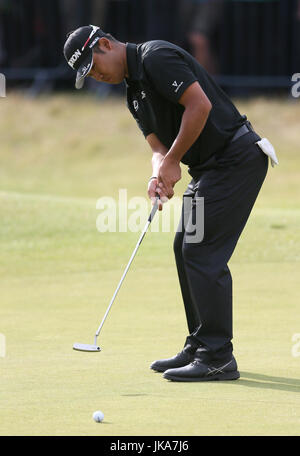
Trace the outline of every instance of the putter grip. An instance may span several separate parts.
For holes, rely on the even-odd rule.
[[[151,223],[152,219],[153,219],[156,212],[158,208],[158,201],[160,198],[158,194],[156,192],[156,200],[154,204],[151,212],[148,219],[148,222]]]

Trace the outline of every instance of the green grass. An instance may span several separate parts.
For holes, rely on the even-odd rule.
[[[75,341],[90,343],[137,241],[139,233],[99,233],[96,228],[96,201],[103,195],[117,197],[120,188],[128,189],[128,198],[146,195],[146,182],[151,173],[151,153],[124,104],[116,101],[97,101],[85,96],[58,96],[33,100],[11,94],[0,102],[1,125],[0,178],[0,278],[1,282],[0,331],[6,338],[6,356],[0,359],[0,435],[299,435],[300,415],[300,357],[292,357],[292,334],[300,333],[299,312],[300,210],[298,136],[299,102],[257,99],[237,103],[240,110],[246,113],[260,134],[269,138],[277,150],[280,166],[269,170],[263,189],[230,263],[234,284],[234,345],[241,375],[239,381],[191,384],[169,382],[148,369],[154,359],[174,355],[182,347],[187,331],[172,249],[174,232],[149,232],[143,242],[102,330],[99,341],[103,351],[99,355],[72,351],[72,345]],[[174,189],[179,198],[190,179],[183,167],[183,178]],[[92,413],[100,408],[106,417],[101,425],[93,422]]]

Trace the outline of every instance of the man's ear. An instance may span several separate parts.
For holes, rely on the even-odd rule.
[[[111,50],[111,44],[110,40],[105,37],[101,37],[98,42],[99,49],[105,52],[107,50]]]

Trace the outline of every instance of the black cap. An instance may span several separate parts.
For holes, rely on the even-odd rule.
[[[98,42],[99,38],[107,35],[98,27],[93,25],[80,27],[71,33],[65,43],[63,52],[66,59],[71,68],[77,71],[75,87],[78,89],[82,88],[84,83],[84,79],[91,69],[93,64],[93,54],[92,49]]]

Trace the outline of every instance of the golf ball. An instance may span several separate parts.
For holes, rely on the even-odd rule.
[[[93,414],[93,418],[95,422],[99,422],[98,423],[103,421],[104,417],[104,416],[103,412],[99,411],[95,411]]]

